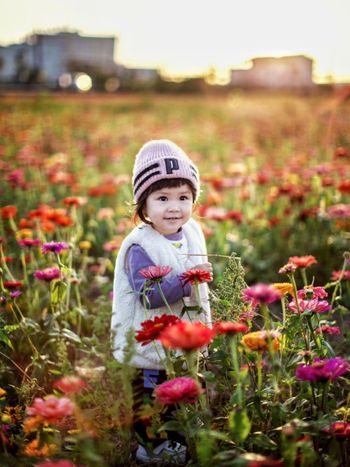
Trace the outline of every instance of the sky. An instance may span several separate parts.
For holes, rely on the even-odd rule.
[[[350,0],[111,0],[0,0],[0,45],[21,42],[32,32],[50,32],[63,29],[79,32],[83,35],[113,36],[117,38],[115,56],[116,61],[126,66],[135,67],[157,68],[167,77],[181,77],[202,74],[214,66],[219,76],[225,76],[230,69],[249,65],[249,60],[255,57],[303,54],[315,59],[314,75],[317,80],[322,80],[331,75],[335,81],[350,81]]]

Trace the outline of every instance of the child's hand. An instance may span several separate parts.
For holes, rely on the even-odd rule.
[[[195,269],[198,269],[203,270],[209,272],[211,277],[210,281],[214,280],[213,279],[213,268],[211,263],[209,262],[204,262],[206,263],[202,263],[195,266]]]

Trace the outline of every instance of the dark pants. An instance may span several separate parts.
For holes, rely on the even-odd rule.
[[[152,443],[155,446],[163,442],[165,438],[161,438],[159,434],[156,434],[155,437],[150,438],[147,432],[147,427],[151,427],[151,413],[149,417],[144,406],[153,406],[154,399],[153,394],[155,387],[167,380],[166,372],[163,370],[139,369],[141,370],[137,370],[136,376],[133,382],[134,414],[134,429],[138,439],[143,444],[148,444]],[[172,414],[175,409],[174,405],[168,405],[160,415],[161,424],[173,418]],[[174,440],[184,444],[184,437],[179,433],[173,431],[167,432],[167,439]]]

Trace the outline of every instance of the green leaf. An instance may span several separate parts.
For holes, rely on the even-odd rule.
[[[62,335],[73,342],[81,344],[81,340],[79,336],[75,333],[69,329],[65,328],[62,331]]]
[[[179,432],[183,431],[183,425],[179,422],[175,420],[171,420],[166,422],[158,429],[158,433],[159,433],[163,431],[175,431]]]
[[[12,349],[13,349],[13,347],[11,341],[7,335],[0,329],[0,341],[2,342]]]
[[[251,423],[247,414],[245,410],[233,410],[229,415],[229,426],[232,438],[235,442],[240,443],[246,439],[250,432],[251,427]]]

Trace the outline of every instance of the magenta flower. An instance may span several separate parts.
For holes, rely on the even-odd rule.
[[[303,288],[305,289],[298,290],[297,294],[298,298],[302,299],[313,298],[324,298],[328,296],[328,294],[324,288],[322,287],[314,287],[311,286],[307,287]]]
[[[315,330],[315,333],[320,334],[321,334],[321,331],[323,334],[336,335],[340,335],[341,333],[341,331],[339,327],[337,326],[333,326],[326,324],[322,324],[320,327]]]
[[[48,282],[54,279],[56,279],[60,277],[60,272],[59,268],[55,267],[50,267],[52,268],[47,268],[43,270],[37,270],[34,274],[34,275],[37,279],[46,281]]]
[[[156,387],[155,394],[157,401],[163,404],[188,403],[195,403],[198,397],[203,392],[203,390],[194,379],[187,377],[178,377],[171,380],[165,382]]]
[[[172,271],[172,267],[170,266],[165,266],[153,265],[146,268],[139,270],[139,274],[145,278],[151,280],[159,280],[168,274]]]
[[[332,308],[326,300],[319,300],[316,298],[314,299],[308,300],[304,300],[302,299],[298,301],[299,307],[300,313],[307,312],[320,313],[324,313],[330,310]],[[298,313],[298,309],[296,304],[294,300],[288,304],[288,308],[294,312],[294,313]]]
[[[55,242],[51,241],[53,242],[45,243],[42,246],[42,252],[45,253],[52,252],[57,254],[61,253],[62,250],[66,250],[69,249],[69,244],[68,244],[64,242]]]
[[[349,367],[349,363],[344,359],[340,357],[336,357],[331,359],[323,359],[315,358],[312,364],[308,365],[303,364],[298,366],[296,370],[296,377],[301,380],[318,382],[322,382],[333,381],[347,372]]]
[[[269,284],[259,283],[255,285],[247,288],[243,290],[242,297],[245,302],[251,303],[253,307],[257,306],[259,304],[268,304],[280,299],[281,295],[279,291]]]
[[[24,239],[18,240],[18,244],[23,247],[30,247],[37,246],[41,245],[41,241],[38,239],[26,238],[22,238]]]

